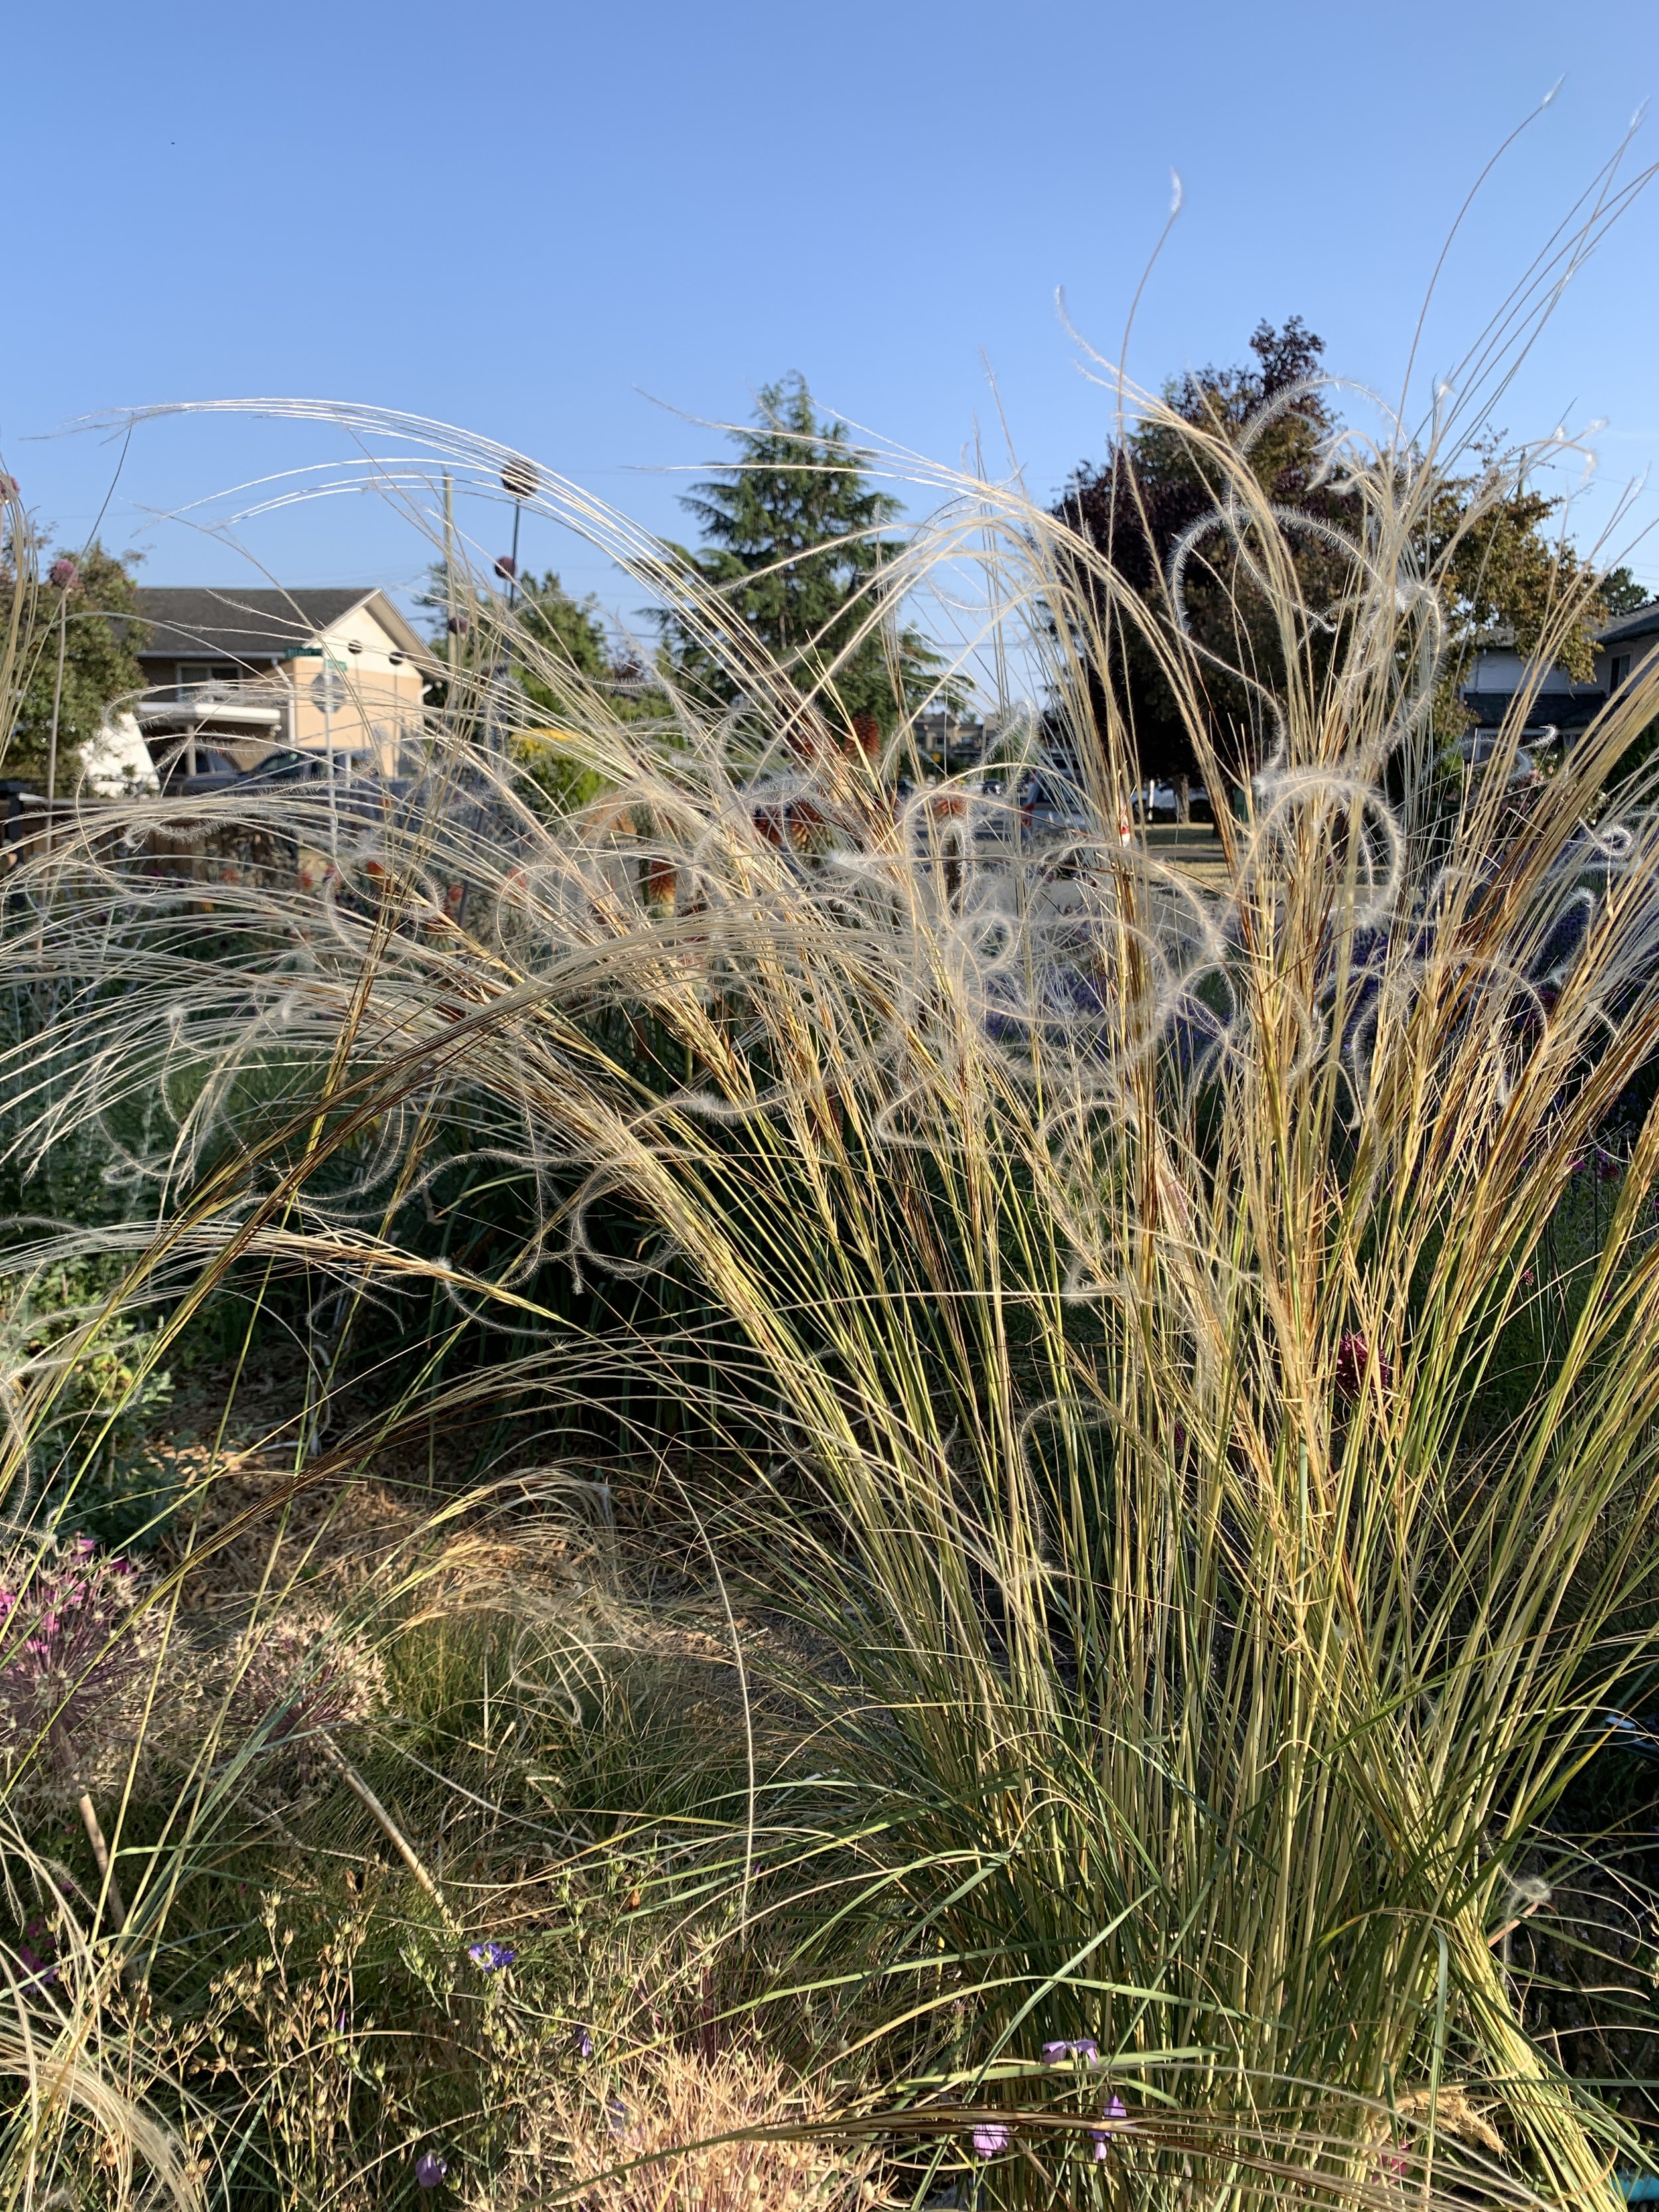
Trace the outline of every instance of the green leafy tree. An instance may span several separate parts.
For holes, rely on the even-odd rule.
[[[1561,501],[1522,483],[1497,495],[1486,473],[1444,477],[1431,501],[1428,556],[1447,565],[1452,635],[1437,706],[1437,724],[1452,737],[1468,723],[1455,694],[1480,646],[1507,634],[1523,653],[1558,629],[1561,605],[1578,599],[1577,617],[1559,645],[1561,661],[1576,678],[1591,672],[1595,631],[1631,580],[1622,570],[1595,589],[1578,556],[1547,532]],[[1329,489],[1321,460],[1342,425],[1321,381],[1323,341],[1295,316],[1279,329],[1263,320],[1250,339],[1253,364],[1190,372],[1164,386],[1164,398],[1181,421],[1237,446],[1249,431],[1249,466],[1272,503],[1345,533],[1352,528],[1352,507]],[[1131,589],[1155,608],[1167,607],[1169,567],[1181,539],[1218,507],[1224,489],[1201,443],[1167,420],[1152,418],[1129,428],[1101,464],[1079,466],[1054,509]],[[1183,569],[1183,603],[1189,631],[1201,650],[1205,702],[1217,754],[1241,782],[1258,763],[1265,739],[1259,693],[1229,671],[1249,670],[1272,691],[1284,680],[1278,620],[1229,532],[1198,538]],[[1181,779],[1196,770],[1190,728],[1151,645],[1127,624],[1099,623],[1110,646],[1092,659],[1086,675],[1098,724],[1111,699],[1133,737],[1142,775]],[[1287,533],[1304,604],[1317,610],[1339,602],[1346,580],[1346,556],[1315,530]],[[1334,625],[1306,644],[1314,674],[1344,648],[1344,634]],[[1103,587],[1079,570],[1078,582],[1104,609]]]
[[[1249,448],[1252,471],[1270,500],[1340,527],[1346,516],[1321,480],[1322,450],[1338,422],[1318,384],[1324,342],[1294,315],[1279,329],[1263,320],[1250,338],[1253,363],[1190,371],[1164,386],[1164,398],[1180,421],[1237,445],[1271,402],[1280,405]],[[1218,508],[1227,486],[1197,441],[1168,421],[1148,417],[1111,444],[1103,464],[1080,464],[1054,511],[1108,562],[1125,586],[1154,608],[1164,605],[1170,559],[1181,538]],[[1205,654],[1203,679],[1218,750],[1242,777],[1261,744],[1259,699],[1249,686],[1230,677],[1222,664],[1251,667],[1269,682],[1280,649],[1273,612],[1251,583],[1230,541],[1219,533],[1202,540],[1186,566],[1184,599],[1188,629]],[[1142,775],[1182,781],[1199,770],[1188,725],[1150,643],[1131,627],[1106,619],[1099,626],[1112,640],[1106,656],[1091,659],[1087,678],[1097,723],[1103,726],[1109,692],[1133,737]],[[1310,538],[1295,544],[1304,589],[1316,605],[1336,596],[1338,556]],[[1097,604],[1104,597],[1098,580],[1079,569],[1076,582]]]
[[[143,678],[135,653],[144,635],[131,568],[137,556],[112,556],[97,541],[77,553],[59,552],[44,568],[34,544],[20,543],[14,533],[0,553],[0,636],[6,635],[21,591],[19,647],[14,659],[5,741],[0,746],[0,770],[9,776],[43,781],[47,767],[55,695],[58,698],[58,788],[71,779],[77,750],[96,738],[112,705],[140,690]],[[58,681],[59,643],[63,647],[61,694]]]
[[[819,418],[805,380],[797,373],[761,390],[754,429],[733,434],[738,457],[731,469],[697,486],[681,503],[700,523],[706,544],[695,553],[676,544],[672,551],[720,592],[727,605],[832,721],[853,729],[872,722],[883,734],[928,700],[956,704],[956,687],[939,684],[941,660],[916,629],[901,624],[883,595],[883,578],[901,549],[886,533],[902,512],[900,501],[867,480],[874,456],[853,444],[846,424]],[[731,705],[741,693],[741,680],[715,659],[701,633],[672,611],[659,617],[669,663],[681,684],[714,704]]]
[[[510,674],[523,703],[514,717],[514,745],[520,757],[555,807],[563,810],[593,795],[599,787],[592,774],[575,768],[560,744],[560,725],[581,716],[583,696],[590,689],[609,694],[610,708],[626,720],[650,712],[648,672],[634,656],[615,653],[595,596],[578,599],[565,590],[556,572],[526,572],[518,579],[513,605],[469,602],[453,633],[449,629],[450,597],[443,568],[434,565],[418,604],[432,611],[434,652],[446,669],[453,664],[465,696],[465,679],[485,670]],[[447,673],[428,686],[428,702],[441,711],[450,702]]]

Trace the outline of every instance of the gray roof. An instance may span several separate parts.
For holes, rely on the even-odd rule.
[[[139,586],[136,594],[140,617],[149,626],[148,638],[139,648],[140,660],[214,659],[264,664],[287,655],[375,594],[374,586],[294,590]]]
[[[1659,633],[1659,599],[1655,599],[1641,608],[1614,621],[1598,634],[1598,641],[1606,647]]]

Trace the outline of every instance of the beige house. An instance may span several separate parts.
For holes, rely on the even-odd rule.
[[[370,586],[306,590],[166,587],[140,587],[136,597],[147,633],[137,653],[147,682],[131,712],[148,753],[164,785],[172,787],[244,772],[284,751],[332,759],[337,773],[375,772],[390,775],[412,768],[422,733],[426,645],[384,592]]]

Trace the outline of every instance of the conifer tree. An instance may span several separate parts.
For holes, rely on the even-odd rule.
[[[915,629],[898,623],[895,608],[880,609],[881,579],[900,549],[887,532],[902,514],[901,501],[868,482],[874,456],[853,444],[844,422],[819,419],[805,380],[796,373],[760,391],[754,429],[734,434],[738,456],[731,469],[697,486],[681,502],[700,524],[705,544],[695,553],[676,545],[672,551],[720,590],[727,604],[834,724],[853,726],[872,720],[884,734],[934,694],[941,660]],[[708,652],[704,641],[671,612],[659,617],[666,653],[678,681],[714,704],[730,705],[740,688]]]

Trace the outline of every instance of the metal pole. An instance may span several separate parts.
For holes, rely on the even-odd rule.
[[[46,797],[49,805],[55,797],[56,774],[61,698],[65,664],[68,589],[66,586],[60,594],[60,631],[49,736],[46,781]]]
[[[61,698],[65,665],[68,585],[60,591],[59,641],[49,736],[46,777],[46,818],[45,830],[45,850],[49,854],[53,848],[52,810],[54,805]]]
[[[325,643],[322,679],[322,702],[325,724],[325,756],[329,799],[331,860],[337,869],[338,845],[337,799],[334,779],[334,754],[332,738],[332,712],[334,675]]]
[[[447,473],[443,479],[443,517],[445,585],[447,612],[447,655],[448,672],[448,710],[453,722],[455,709],[454,688],[457,669],[459,639],[456,625],[453,477]]]

